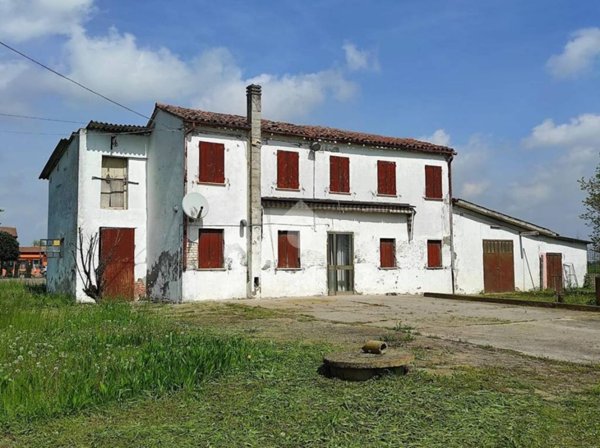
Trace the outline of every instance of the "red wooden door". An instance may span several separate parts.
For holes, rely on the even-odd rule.
[[[134,253],[135,229],[131,228],[102,228],[100,231],[100,264],[103,268],[103,298],[122,298],[130,300],[134,299]]]
[[[563,283],[562,253],[546,253],[546,262],[547,288],[552,289],[556,291],[561,291]]]
[[[485,292],[501,292],[514,291],[514,265],[513,240],[483,240],[483,256],[484,278],[484,288]]]

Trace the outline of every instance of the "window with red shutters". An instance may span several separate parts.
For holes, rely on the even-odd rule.
[[[430,166],[426,165],[425,168],[425,182],[426,188],[425,197],[429,199],[442,199],[443,196],[442,191],[442,168],[439,166]]]
[[[224,246],[223,233],[223,229],[199,229],[199,242],[198,267],[202,269],[208,269],[223,268],[223,252]]]
[[[349,172],[349,157],[330,156],[330,192],[339,193],[350,193]]]
[[[387,161],[378,161],[377,165],[378,185],[378,195],[396,195],[396,163]]]
[[[225,183],[224,169],[224,145],[219,143],[202,142],[202,140],[199,145],[199,181],[208,183],[223,184]]]
[[[299,235],[299,231],[278,231],[278,268],[296,269],[300,268],[300,258]]]
[[[427,243],[427,268],[438,268],[442,267],[441,248],[441,241],[437,240],[428,240]]]
[[[395,246],[395,239],[380,239],[380,268],[392,268],[396,267]]]
[[[299,164],[299,157],[298,152],[278,150],[277,153],[277,188],[297,190],[299,189],[299,176],[298,172]]]

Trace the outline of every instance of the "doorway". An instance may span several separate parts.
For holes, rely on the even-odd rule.
[[[328,258],[328,291],[330,295],[354,293],[353,234],[349,233],[328,233],[328,246],[327,250]]]
[[[486,293],[491,292],[507,292],[514,291],[514,265],[513,240],[483,240],[483,256],[484,290]]]
[[[121,298],[131,300],[134,298],[134,269],[135,229],[131,228],[100,228],[100,253],[99,251],[100,265],[103,270],[103,298]]]

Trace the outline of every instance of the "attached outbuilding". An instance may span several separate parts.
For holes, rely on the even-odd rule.
[[[455,259],[454,266],[455,293],[506,292],[518,290],[553,289],[568,287],[582,287],[587,269],[587,249],[588,241],[562,236],[551,230],[487,208],[462,199],[453,198],[453,226]]]

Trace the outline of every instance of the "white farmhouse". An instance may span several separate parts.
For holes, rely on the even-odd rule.
[[[93,122],[59,142],[39,177],[49,180],[48,238],[62,240],[62,255],[50,259],[47,273],[49,290],[67,292],[84,301],[81,261],[75,261],[80,229],[85,241],[91,236],[99,235],[99,247],[94,256],[104,267],[105,295],[185,301],[253,297],[304,296],[335,294],[393,294],[431,292],[477,292],[496,284],[487,278],[509,269],[506,254],[499,272],[487,252],[508,253],[508,244],[494,241],[511,241],[513,284],[504,281],[500,289],[531,289],[574,280],[581,284],[586,266],[586,242],[563,238],[553,232],[457,199],[453,204],[451,190],[451,162],[456,153],[450,148],[406,138],[394,138],[322,127],[297,125],[261,119],[261,87],[253,84],[247,88],[247,116],[230,115],[158,104],[147,127]],[[559,271],[568,266],[569,274],[557,280],[554,266],[551,276],[540,275],[540,260],[554,262],[549,253],[563,253]],[[200,197],[203,208],[194,218],[182,206],[182,201]]]

